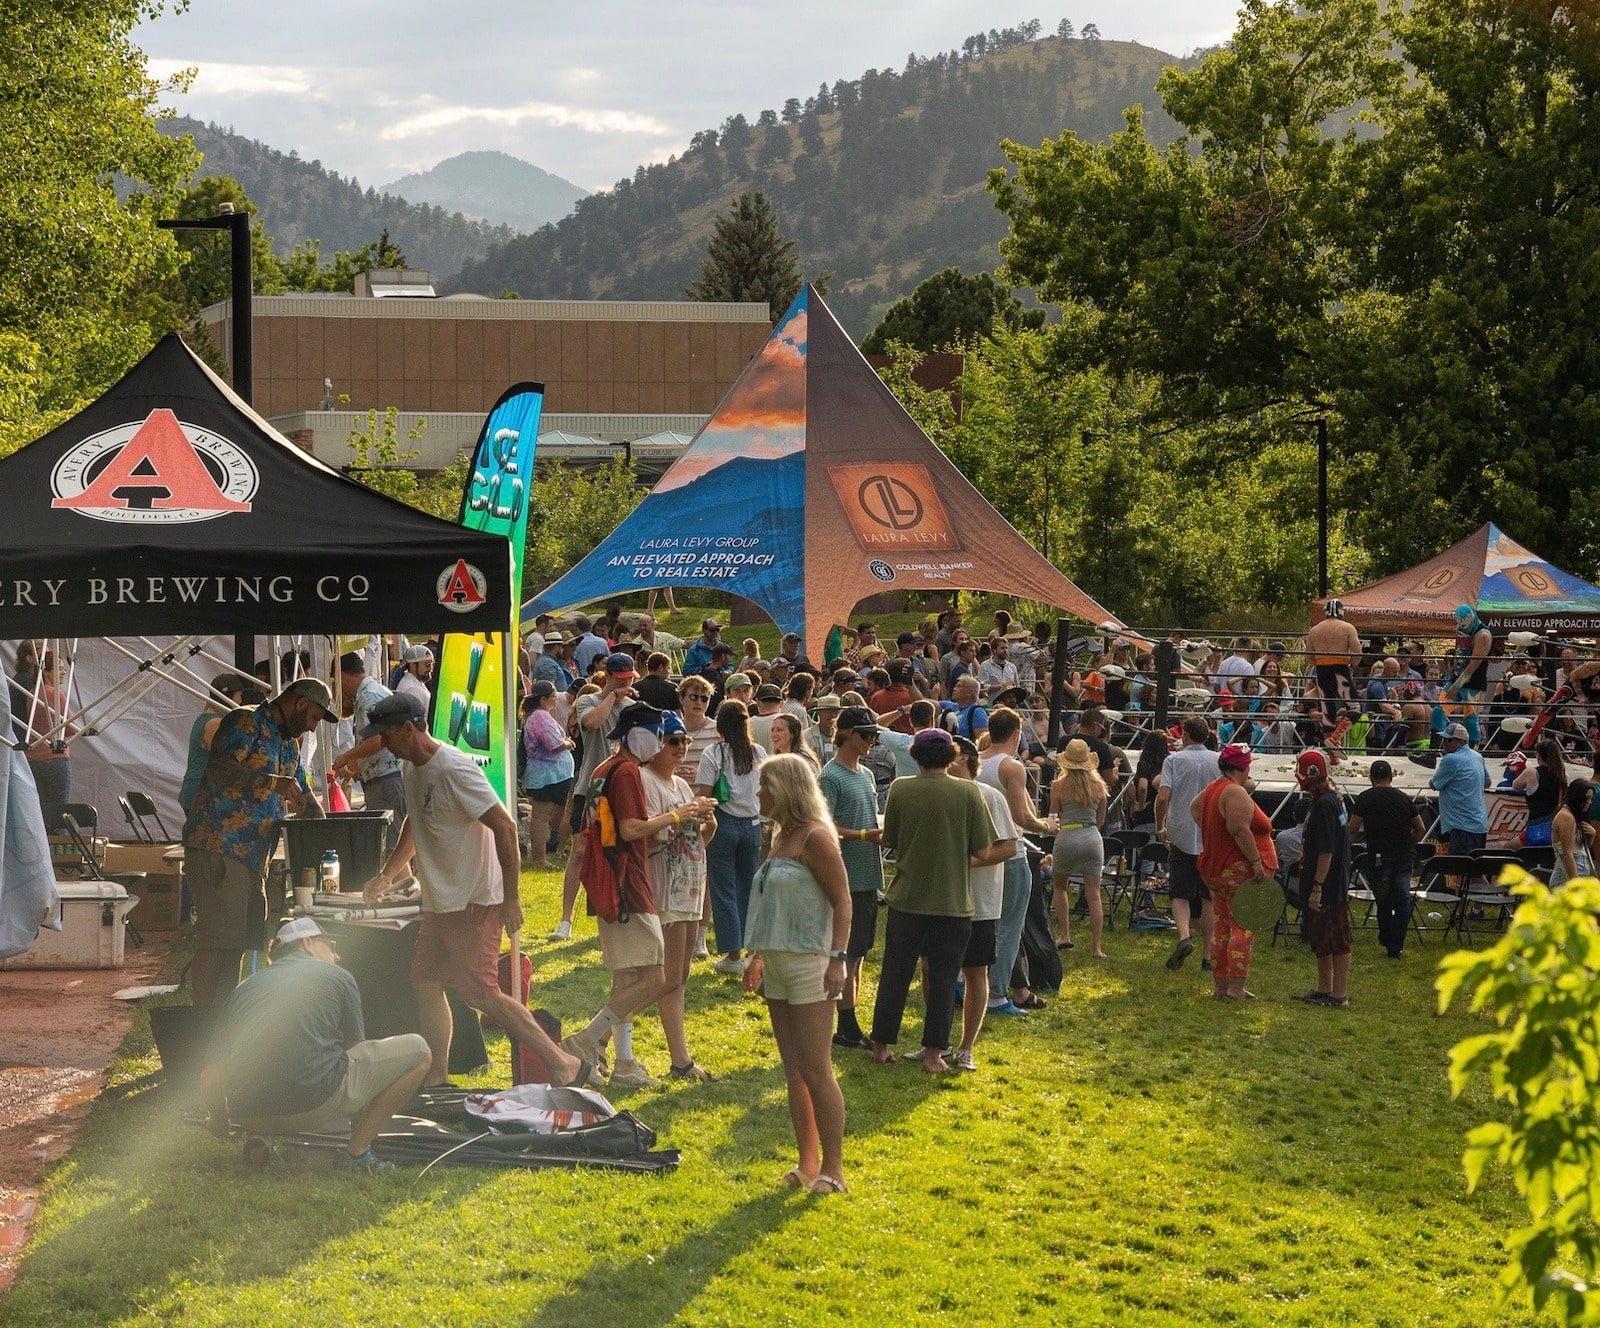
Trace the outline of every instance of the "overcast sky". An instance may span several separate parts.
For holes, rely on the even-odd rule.
[[[856,77],[867,68],[902,67],[907,56],[957,48],[966,35],[1038,18],[1050,33],[1064,14],[1079,26],[1093,21],[1104,38],[1137,41],[1176,54],[1223,40],[1232,30],[1238,0],[1064,0],[1065,8],[1049,11],[971,0],[812,0],[805,4],[733,3],[728,0],[476,0],[471,6],[428,0],[191,0],[189,10],[146,23],[137,35],[158,75],[192,65],[199,70],[190,91],[173,100],[178,111],[219,123],[374,186],[469,149],[503,149],[589,189],[604,188],[639,165],[682,151],[694,131],[814,93],[820,82]]]

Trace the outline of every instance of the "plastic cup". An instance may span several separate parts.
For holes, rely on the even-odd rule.
[[[300,912],[310,912],[313,906],[314,888],[296,886],[293,891],[296,910]]]

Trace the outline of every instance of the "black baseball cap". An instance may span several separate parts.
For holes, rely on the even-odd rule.
[[[396,692],[376,703],[368,712],[368,723],[358,736],[363,740],[378,736],[388,730],[406,723],[423,724],[426,712],[422,699],[410,692]]]
[[[875,737],[880,727],[876,714],[864,706],[851,706],[840,710],[835,731],[843,733],[856,732]]]

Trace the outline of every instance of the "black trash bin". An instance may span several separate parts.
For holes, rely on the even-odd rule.
[[[280,823],[291,885],[299,883],[304,868],[319,869],[324,854],[329,848],[337,851],[340,861],[342,890],[356,891],[383,866],[386,832],[393,813],[387,809],[332,814],[320,819],[290,819]]]

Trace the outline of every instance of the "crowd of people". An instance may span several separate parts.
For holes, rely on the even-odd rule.
[[[355,742],[333,764],[398,815],[381,871],[362,887],[372,901],[409,873],[421,877],[423,917],[413,972],[428,1058],[420,1083],[444,1083],[451,1037],[447,986],[484,1011],[542,1060],[552,1082],[638,1088],[657,1081],[633,1048],[634,1020],[654,1009],[668,1047],[670,1079],[710,1079],[692,1054],[683,998],[697,956],[765,998],[787,1081],[799,1157],[787,1180],[820,1193],[843,1191],[843,1107],[830,1053],[862,1049],[884,1065],[899,1059],[907,1001],[920,980],[922,1028],[914,1059],[928,1074],[975,1070],[985,1020],[1024,1018],[1047,1003],[1023,940],[1024,921],[1041,882],[1052,900],[1057,955],[1074,948],[1073,917],[1087,918],[1087,963],[1105,957],[1105,877],[1131,868],[1115,832],[1143,828],[1162,851],[1175,942],[1164,963],[1176,972],[1199,948],[1218,1000],[1246,1001],[1254,935],[1234,914],[1242,895],[1271,880],[1298,905],[1317,971],[1305,1002],[1334,1009],[1349,1005],[1354,852],[1361,851],[1384,951],[1399,958],[1407,941],[1417,847],[1432,820],[1451,854],[1482,849],[1487,831],[1484,732],[1468,728],[1503,691],[1586,692],[1596,670],[1561,655],[1483,663],[1475,618],[1463,616],[1457,654],[1439,662],[1353,636],[1334,602],[1294,664],[1280,643],[1235,640],[1231,653],[1176,639],[1178,723],[1169,731],[1133,722],[1153,700],[1154,663],[1145,642],[1111,638],[1062,669],[1069,705],[1057,744],[1044,744],[1042,695],[1054,666],[1049,632],[1018,627],[1002,612],[980,642],[952,610],[897,638],[892,656],[869,621],[833,633],[823,667],[812,666],[792,633],[769,661],[746,639],[739,660],[711,616],[691,643],[658,633],[648,615],[577,618],[568,634],[542,618],[524,641],[519,784],[526,806],[525,859],[540,867],[565,854],[562,918],[550,939],[568,940],[580,895],[598,917],[601,960],[612,979],[605,1004],[559,1044],[499,984],[500,939],[521,929],[519,830],[473,762],[429,736],[426,701],[398,677],[392,690],[365,676],[359,655],[341,659],[341,689]],[[190,742],[194,788],[184,837],[203,922],[193,976],[196,1002],[225,1000],[237,979],[239,952],[261,941],[265,828],[287,813],[317,814],[295,741],[339,709],[325,683],[302,677],[254,708],[198,717]],[[1554,721],[1515,784],[1553,847],[1559,880],[1591,870],[1593,784],[1566,778],[1565,725]],[[1389,760],[1370,762],[1370,786],[1351,800],[1333,779],[1340,752],[1406,750],[1416,704],[1424,705],[1438,817],[1395,788]],[[1294,759],[1295,811],[1267,817],[1250,772],[1277,732]],[[860,1009],[866,960],[882,944],[871,1014]],[[249,696],[251,680],[226,675],[217,686],[230,699]],[[286,943],[316,957],[320,941],[299,933]],[[391,1067],[410,1077],[416,1059],[396,1053]]]

